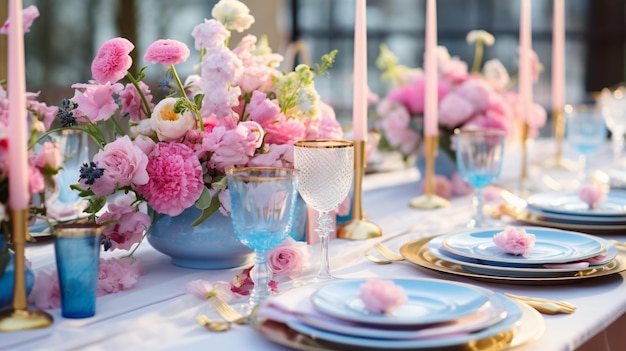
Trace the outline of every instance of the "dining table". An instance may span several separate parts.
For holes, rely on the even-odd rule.
[[[623,333],[626,328],[626,271],[605,276],[547,284],[540,281],[515,282],[473,278],[424,268],[406,260],[385,264],[376,264],[366,257],[366,253],[375,254],[374,245],[380,241],[395,252],[410,241],[465,228],[472,214],[472,195],[453,197],[449,207],[425,210],[409,207],[409,201],[420,193],[419,182],[424,177],[412,164],[367,174],[363,180],[363,211],[367,219],[381,227],[383,236],[362,240],[330,239],[330,262],[332,273],[339,279],[390,278],[424,278],[467,283],[498,292],[566,301],[577,306],[573,314],[542,315],[545,322],[545,330],[541,335],[516,347],[519,351],[614,350],[623,349],[626,339]],[[0,333],[0,350],[180,350],[201,349],[224,350],[286,350],[290,348],[271,341],[249,325],[235,325],[226,332],[209,332],[195,321],[195,317],[202,314],[219,319],[211,303],[185,292],[186,284],[194,280],[229,281],[247,266],[218,270],[199,270],[173,266],[169,257],[157,251],[145,240],[134,254],[144,267],[144,273],[132,289],[98,297],[95,316],[82,319],[64,319],[59,309],[47,310],[54,318],[54,324],[49,328]],[[546,165],[553,157],[556,142],[551,138],[537,138],[527,143],[528,182],[521,183],[522,150],[520,145],[508,145],[502,172],[493,189],[504,188],[513,192],[563,190],[577,178],[577,171]],[[26,245],[26,256],[34,272],[55,270],[55,258],[52,240]],[[610,149],[608,144],[588,161],[593,170],[610,167]],[[319,242],[308,247],[311,253],[303,274],[312,274],[319,265]],[[491,212],[490,222],[495,227],[521,224],[509,216]],[[626,231],[607,234],[593,234],[609,240],[626,241]],[[577,154],[566,147],[562,157],[575,161]],[[102,252],[102,257],[120,257],[119,251]],[[290,282],[279,283],[279,291],[290,289]]]

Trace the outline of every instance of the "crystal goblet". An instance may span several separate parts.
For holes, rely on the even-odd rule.
[[[598,100],[599,105],[605,118],[606,125],[611,132],[613,159],[613,166],[618,169],[623,168],[621,161],[621,156],[625,141],[624,135],[626,132],[626,86],[621,86],[613,90],[607,88],[603,89]]]
[[[255,252],[255,266],[251,273],[254,286],[247,305],[242,308],[247,315],[257,304],[269,296],[271,292],[269,285],[272,275],[271,269],[268,265],[268,252],[280,244],[289,235],[295,219],[296,213],[297,178],[298,170],[283,168],[259,167],[257,168],[235,168],[227,171],[228,189],[231,205],[231,219],[235,234],[240,241]]]
[[[589,174],[589,169],[587,157],[598,150],[606,140],[607,132],[604,120],[604,116],[601,109],[594,105],[577,105],[579,106],[565,105],[566,127],[566,141],[577,150],[579,154],[579,161],[581,164],[581,172],[578,179],[583,183],[588,180]]]
[[[473,210],[473,214],[472,218],[468,224],[469,227],[482,227],[486,225],[483,210],[484,200],[482,190],[498,178],[501,172],[505,138],[505,132],[501,130],[491,129],[481,129],[479,130],[456,130],[454,137],[456,149],[456,157],[458,169],[461,176],[466,182],[474,188]]]
[[[329,214],[332,210],[336,209],[347,196],[352,186],[354,167],[354,145],[353,141],[340,140],[310,139],[297,141],[294,145],[294,165],[300,172],[298,189],[301,196],[308,205],[320,213],[317,220],[318,226],[315,230],[319,237],[321,250],[319,271],[313,281],[324,281],[332,279],[328,254],[328,238],[333,229],[331,225],[333,221]]]

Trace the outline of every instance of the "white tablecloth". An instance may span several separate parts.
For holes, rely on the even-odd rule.
[[[367,260],[363,255],[377,240],[384,240],[389,247],[396,250],[404,243],[414,238],[433,235],[461,227],[470,217],[471,197],[455,198],[451,207],[429,211],[412,209],[407,206],[409,199],[419,194],[416,184],[420,174],[414,168],[396,172],[367,175],[364,185],[364,210],[369,220],[381,226],[385,234],[381,238],[362,241],[331,240],[331,267],[334,274],[342,278],[389,277],[426,277],[468,282],[498,291],[562,300],[567,300],[578,307],[574,314],[546,316],[546,331],[540,339],[521,346],[518,350],[574,350],[598,334],[599,345],[605,345],[604,337],[612,338],[613,345],[618,345],[615,336],[602,332],[626,312],[626,272],[603,278],[590,279],[573,284],[545,286],[537,285],[509,285],[474,281],[465,278],[437,273],[419,268],[407,261],[379,266]],[[242,267],[225,270],[206,271],[187,269],[172,265],[168,257],[154,250],[146,241],[135,254],[145,265],[145,274],[132,289],[98,298],[96,317],[74,320],[61,318],[59,309],[50,311],[55,319],[54,326],[44,329],[0,334],[0,350],[122,350],[145,349],[156,350],[209,349],[217,347],[232,350],[280,350],[286,349],[267,340],[248,326],[235,325],[231,331],[223,333],[209,333],[195,323],[195,316],[201,313],[217,316],[208,303],[184,293],[186,282],[198,279],[213,281],[228,280],[241,271]],[[34,271],[54,269],[52,244],[28,245],[27,258],[32,262]],[[514,149],[508,156],[500,184],[513,184],[519,173],[519,160]],[[545,141],[535,145],[531,163],[550,157],[552,150],[551,142]],[[532,166],[530,178],[535,179],[546,171]],[[317,246],[313,246],[311,264],[313,271],[317,263]],[[569,179],[566,172],[552,172],[560,179]],[[626,234],[607,237],[612,239],[626,240]],[[104,257],[121,255],[105,253]]]

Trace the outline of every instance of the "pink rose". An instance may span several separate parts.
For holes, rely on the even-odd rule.
[[[129,115],[131,121],[138,122],[147,117],[143,101],[140,94],[134,85],[129,83],[119,95],[120,97],[121,113]],[[152,97],[150,89],[143,81],[139,81],[138,84],[151,109],[155,107],[152,101]]]
[[[252,269],[254,269],[254,265],[252,267],[244,269],[243,271],[234,277],[231,286],[231,290],[237,297],[244,296],[249,296],[251,291],[254,286],[254,282],[250,276]],[[271,280],[268,284],[272,292],[278,292],[278,284],[275,280]]]
[[[150,226],[151,222],[150,217],[145,213],[139,211],[137,207],[131,205],[135,199],[134,195],[130,194],[128,195],[121,195],[116,198],[114,202],[109,204],[106,212],[97,218],[97,223],[110,223],[103,229],[102,234],[105,239],[105,250],[109,249],[108,245],[110,245],[110,251],[117,249],[130,250],[133,245],[141,242],[145,230]]]
[[[527,233],[523,228],[519,230],[512,226],[506,226],[504,230],[494,235],[493,239],[494,243],[506,253],[516,255],[522,255],[528,252],[535,244],[535,235]]]
[[[47,168],[53,170],[57,170],[60,166],[62,162],[62,158],[57,144],[50,142],[44,142],[41,149],[36,156],[35,163],[36,166],[41,169]]]
[[[435,194],[446,199],[451,199],[453,191],[451,182],[448,178],[442,175],[435,175]],[[421,192],[424,193],[425,189],[425,181],[422,181],[420,187]]]
[[[22,14],[23,32],[27,34],[30,30],[30,28],[34,21],[40,14],[37,7],[33,5],[30,5],[22,10]],[[0,34],[7,34],[10,26],[11,20],[10,18],[5,21],[4,25],[0,29]]]
[[[294,279],[300,275],[303,269],[305,262],[307,262],[309,254],[307,248],[307,244],[303,242],[299,242],[288,236],[280,245],[268,253],[268,263],[273,273],[275,279],[286,276],[290,279]]]
[[[383,313],[390,314],[395,309],[407,301],[407,296],[403,288],[390,281],[375,279],[371,279],[361,286],[359,296],[367,310],[373,313]]]
[[[91,70],[93,78],[100,84],[115,83],[124,77],[128,73],[128,69],[132,66],[132,58],[128,55],[134,48],[133,44],[125,38],[118,37],[106,41],[100,48],[91,65]]]
[[[97,195],[109,195],[119,188],[132,185],[145,185],[148,181],[148,173],[146,169],[148,162],[148,158],[144,152],[139,148],[135,146],[128,136],[118,138],[112,142],[105,145],[103,149],[93,156],[93,160],[99,168],[103,168],[104,172],[102,176],[96,179],[90,187],[93,192]],[[86,184],[84,178],[79,181],[84,187]]]
[[[149,204],[155,211],[172,216],[178,215],[194,204],[201,194],[204,188],[202,169],[200,162],[194,151],[184,144],[160,142],[156,144],[148,158],[148,164],[146,168],[150,180],[144,185],[137,186],[137,191],[146,198]]]
[[[258,153],[248,162],[248,166],[253,167],[270,167],[293,168],[293,144],[266,144],[263,152]]]
[[[56,271],[49,273],[40,270],[36,278],[32,289],[28,297],[29,302],[33,304],[40,309],[56,309],[61,307],[60,300],[60,288]]]
[[[606,199],[606,194],[604,190],[600,187],[594,184],[589,184],[582,186],[578,193],[579,198],[588,205],[590,209],[597,207],[600,203]]]
[[[165,66],[169,66],[181,63],[186,61],[190,54],[188,47],[183,43],[179,41],[170,39],[160,39],[151,44],[148,48],[144,56],[144,60],[153,63],[159,63]]]

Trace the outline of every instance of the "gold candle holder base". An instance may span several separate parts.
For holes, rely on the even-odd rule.
[[[43,328],[50,326],[53,322],[53,317],[47,313],[42,311],[28,311],[25,277],[25,244],[28,233],[28,223],[29,209],[12,210],[10,211],[11,217],[12,234],[11,238],[13,242],[15,252],[14,259],[14,287],[12,308],[6,310],[0,311],[0,332],[18,331],[25,330]]]
[[[436,209],[450,206],[450,202],[446,199],[437,195],[436,194],[435,190],[434,167],[435,169],[434,161],[438,148],[438,135],[428,135],[424,137],[425,143],[425,154],[426,160],[425,189],[424,194],[414,198],[409,201],[409,206],[418,209]]]
[[[352,216],[350,220],[341,224],[337,229],[337,237],[343,239],[356,240],[360,240],[378,237],[383,235],[382,229],[377,225],[364,219],[362,204],[362,182],[366,164],[365,155],[366,141],[354,141],[354,164],[355,168],[354,177],[354,191],[353,193],[354,199],[352,207]]]

